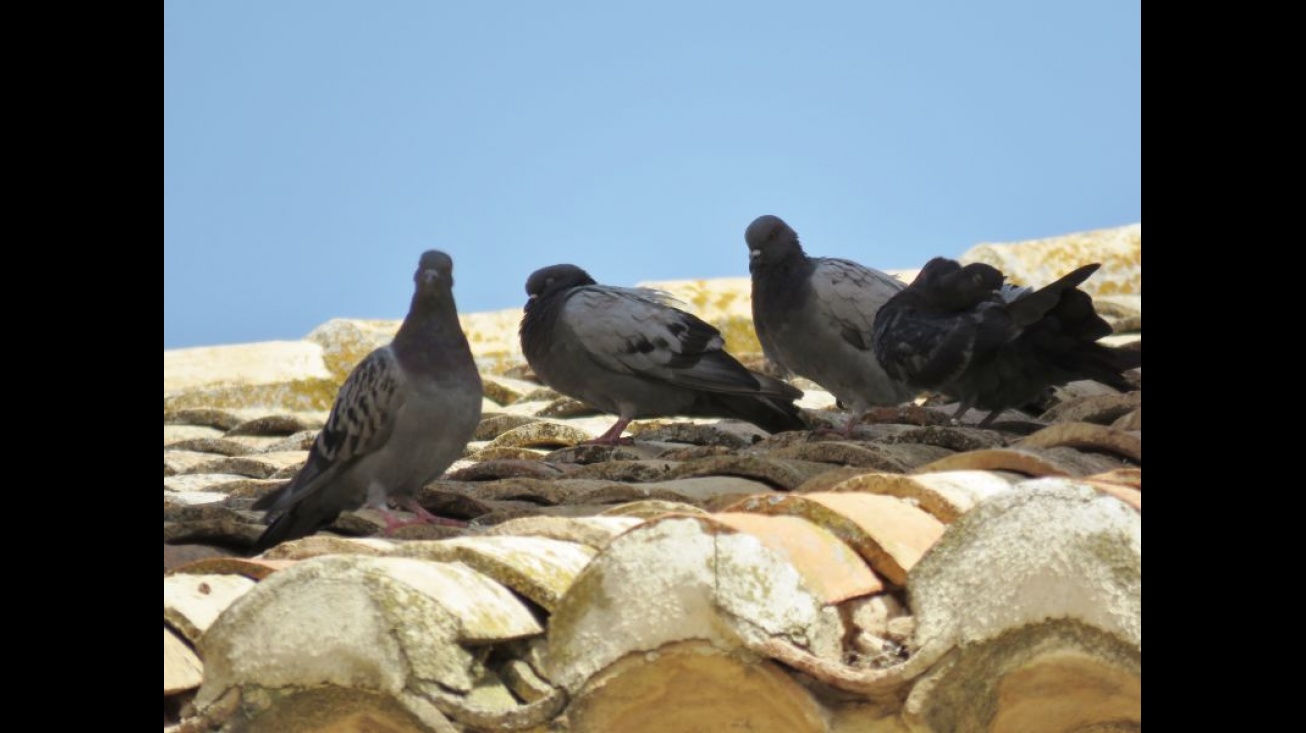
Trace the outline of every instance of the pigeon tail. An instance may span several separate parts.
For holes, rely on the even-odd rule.
[[[283,542],[307,536],[332,522],[338,516],[339,511],[326,517],[314,512],[303,511],[303,505],[299,505],[273,519],[267,528],[254,543],[253,550],[257,555]]]
[[[791,401],[783,399],[757,396],[717,393],[708,395],[704,401],[705,412],[709,412],[716,416],[731,416],[753,424],[770,433],[776,433],[792,430],[802,430],[808,427],[801,415],[799,408]]]

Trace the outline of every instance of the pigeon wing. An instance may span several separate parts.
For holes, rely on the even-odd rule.
[[[752,374],[723,350],[724,342],[719,332],[701,319],[670,305],[670,296],[655,290],[593,285],[579,288],[569,296],[561,315],[566,328],[573,333],[594,363],[610,371],[664,382],[688,388],[727,393],[758,394],[759,384]]]
[[[820,258],[812,275],[811,282],[813,301],[821,310],[821,315],[831,323],[844,341],[861,351],[869,351],[873,348],[875,317],[878,311],[887,301],[904,288],[904,284],[891,276],[847,260],[831,258]]]
[[[318,492],[342,471],[358,459],[384,445],[394,428],[397,414],[404,402],[406,379],[389,346],[375,350],[356,366],[340,389],[325,426],[315,439],[306,464],[286,488],[257,502],[253,508],[280,511]]]

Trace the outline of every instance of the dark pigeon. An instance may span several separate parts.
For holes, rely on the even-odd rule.
[[[416,491],[438,476],[462,453],[481,417],[482,383],[458,317],[452,291],[452,260],[446,253],[432,250],[424,253],[414,277],[416,288],[408,313],[391,343],[373,351],[353,369],[338,393],[327,423],[315,440],[304,468],[283,488],[259,500],[253,508],[267,510],[268,527],[254,545],[258,553],[282,542],[305,536],[331,523],[341,512],[367,505],[382,510],[389,532],[400,525],[385,508],[389,498],[418,515],[418,521],[452,523],[429,514],[415,500]]]
[[[850,431],[857,417],[874,406],[897,405],[914,397],[913,390],[883,371],[873,352],[873,331],[877,311],[905,285],[889,275],[845,259],[809,257],[805,253],[794,230],[778,217],[765,215],[754,220],[744,233],[750,256],[754,326],[766,356],[784,370],[811,379],[833,394],[842,406],[853,409],[854,418],[846,425]]]
[[[617,423],[594,443],[616,444],[631,419],[677,415],[742,419],[772,433],[806,427],[794,402],[803,392],[781,381],[748,370],[724,350],[720,332],[702,320],[670,305],[668,295],[651,289],[599,286],[581,267],[563,264],[537,270],[525,284],[528,297],[520,330],[523,352],[537,376],[552,388],[619,417]]]
[[[937,257],[926,264],[914,281],[880,309],[875,325],[874,351],[887,372],[916,388],[940,392],[960,401],[955,420],[974,406],[991,412],[980,424],[987,425],[1004,409],[1023,406],[1039,397],[1049,387],[1085,378],[1125,391],[1134,389],[1121,372],[1141,365],[1141,352],[1104,346],[1096,341],[1112,332],[1107,322],[1096,314],[1090,295],[1076,288],[1101,266],[1086,264],[1040,290],[1007,284],[1001,271],[987,264],[962,265],[952,260]]]

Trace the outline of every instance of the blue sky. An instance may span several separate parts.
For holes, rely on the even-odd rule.
[[[957,256],[976,242],[1026,239],[1141,221],[1141,1],[1063,2],[561,2],[451,3],[393,0],[377,3],[306,0],[165,1],[165,149],[164,348],[300,337],[332,317],[401,318],[411,295],[411,274],[423,249],[442,248],[455,259],[455,299],[463,313],[521,306],[526,276],[540,266],[573,261],[604,283],[748,275],[743,229],[758,214],[781,215],[798,231],[809,254],[839,256],[882,268],[916,268],[933,255]]]

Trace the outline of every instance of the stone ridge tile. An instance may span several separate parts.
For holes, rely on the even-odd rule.
[[[588,432],[568,424],[550,421],[538,420],[508,430],[500,434],[490,443],[490,447],[570,447],[582,442],[592,440],[595,436]]]
[[[866,424],[876,424],[881,423],[913,425],[917,426],[936,425],[942,426],[952,424],[951,415],[946,411],[938,408],[915,405],[903,405],[901,406],[881,406],[872,408],[859,417],[859,423]]]
[[[1063,446],[1092,451],[1109,452],[1141,464],[1141,437],[1113,428],[1086,422],[1060,422],[1027,437],[1017,443],[1018,447],[1050,448]]]
[[[682,478],[713,475],[727,475],[755,479],[785,490],[793,490],[813,476],[832,469],[829,464],[752,455],[735,455],[710,457],[684,462],[670,472],[670,478]]]
[[[227,499],[220,493],[199,491],[175,492],[164,490],[164,514],[185,507],[222,503]]]
[[[169,450],[165,449],[163,474],[165,478],[179,474],[194,473],[197,468],[215,460],[215,454],[181,450]]]
[[[766,432],[748,423],[732,420],[725,420],[715,423],[697,423],[680,421],[651,426],[632,424],[627,433],[638,441],[653,441],[671,443],[686,443],[696,445],[720,445],[735,449],[752,445],[769,436]]]
[[[542,480],[523,477],[481,482],[463,482],[459,489],[471,497],[483,501],[529,501],[538,505],[554,505],[568,503],[576,503],[586,495],[609,487],[625,485],[608,481],[563,478],[551,480]]]
[[[171,544],[211,542],[233,547],[250,547],[262,533],[264,527],[253,524],[233,514],[228,516],[178,521],[164,521],[164,542]],[[209,508],[207,506],[191,508]]]
[[[307,461],[308,453],[303,451],[289,451],[278,453],[263,453],[217,458],[193,468],[189,473],[224,473],[263,479],[284,476],[288,468],[292,477]]]
[[[439,516],[472,519],[489,513],[494,510],[490,500],[477,498],[475,488],[496,482],[459,482],[442,480],[430,483],[418,491],[416,498],[420,505],[432,513]]]
[[[287,560],[272,560],[261,558],[248,558],[232,556],[216,556],[193,560],[164,571],[166,575],[232,575],[245,577],[255,581],[260,580],[277,571],[293,565],[295,561]]]
[[[635,516],[617,514],[618,510],[648,502],[638,502],[617,506],[605,512],[603,516],[593,517],[565,517],[535,516],[512,519],[486,529],[485,536],[536,536],[582,544],[600,551],[614,538],[639,523],[643,520]],[[688,505],[679,504],[675,506],[695,511],[701,511]]]
[[[523,415],[516,415],[497,412],[484,414],[473,435],[473,441],[488,441],[492,440],[501,434],[515,428],[537,421],[537,418]]]
[[[315,429],[298,431],[284,438],[262,438],[251,436],[236,438],[242,441],[260,441],[271,440],[272,442],[266,444],[259,452],[307,451],[311,449],[319,431]]]
[[[539,390],[541,386],[532,382],[528,382],[491,374],[482,374],[482,380],[484,396],[497,404],[506,406],[522,401],[524,397]]]
[[[248,480],[248,477],[242,475],[222,473],[224,474],[179,474],[171,476],[165,476],[163,484],[165,492],[220,491],[222,486],[234,482]]]
[[[670,474],[680,463],[661,460],[611,460],[606,462],[583,465],[569,475],[577,479],[597,479],[611,481],[637,483],[662,480],[668,478]]]
[[[598,415],[603,413],[588,404],[572,398],[563,396],[555,399],[547,406],[542,409],[538,413],[540,417],[562,419],[577,417]]]
[[[285,479],[259,479],[242,477],[238,479],[210,486],[207,490],[225,494],[231,503],[232,508],[246,508],[254,501],[284,486],[289,482]]]
[[[257,452],[277,441],[276,439],[264,438],[256,439],[263,442],[263,445],[251,445],[251,441],[256,440],[248,435],[240,438],[212,437],[194,438],[165,445],[165,451],[189,451],[230,456],[237,456]]]
[[[538,386],[523,397],[524,400],[533,401],[555,401],[559,399],[570,399],[550,387],[544,386]]]
[[[1128,431],[1141,431],[1141,406],[1115,420],[1111,423],[1111,427],[1121,430]]]
[[[223,431],[210,426],[194,425],[170,424],[165,422],[163,443],[166,448],[174,446],[186,449],[186,446],[179,446],[178,444],[198,439],[219,437],[223,436]]]
[[[188,408],[178,409],[165,407],[164,414],[164,423],[212,427],[225,432],[248,420],[255,418],[263,411],[255,409],[238,410],[215,408]]]
[[[493,460],[470,465],[448,474],[445,479],[456,481],[482,481],[505,478],[526,477],[547,479],[563,477],[575,469],[567,464],[553,464],[542,461],[506,460]]]
[[[324,411],[313,411],[311,412],[287,412],[268,414],[245,421],[233,427],[227,432],[228,436],[248,435],[265,436],[287,436],[306,430],[320,430],[325,424],[328,413]]]
[[[541,461],[545,459],[547,454],[542,450],[519,447],[501,446],[488,446],[478,450],[466,457],[468,460],[476,462],[514,460],[527,461]]]
[[[667,450],[658,444],[638,443],[631,445],[578,445],[557,449],[545,456],[545,460],[552,463],[564,463],[585,465],[613,461],[634,461],[657,458]]]
[[[729,455],[734,452],[726,446],[681,446],[668,448],[659,452],[656,457],[663,460],[673,462],[683,462],[712,456]]]
[[[766,547],[781,554],[802,576],[806,584],[820,600],[827,604],[836,604],[849,599],[884,591],[883,582],[836,534],[799,516],[776,516],[728,512],[709,515],[704,519],[756,537]]]
[[[822,441],[795,445],[770,451],[767,455],[774,458],[786,458],[895,472],[904,472],[918,466],[950,455],[954,452],[943,448],[910,444],[904,445],[885,445],[839,441]]]
[[[1009,444],[1011,438],[996,430],[955,426],[928,426],[911,428],[884,438],[883,442],[890,444],[915,444],[938,447],[957,452],[1004,447]]]
[[[1095,395],[1071,400],[1053,407],[1040,417],[1047,422],[1084,422],[1100,424],[1108,424],[1141,406],[1141,390],[1124,394]]]
[[[496,404],[497,410],[501,414],[505,414],[537,418],[539,413],[547,408],[552,403],[545,401],[534,401],[530,402],[520,401],[507,405],[500,405]]]

